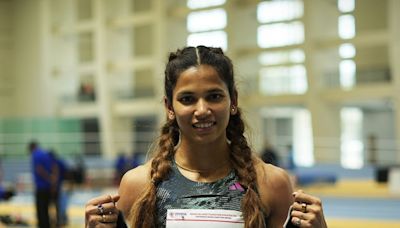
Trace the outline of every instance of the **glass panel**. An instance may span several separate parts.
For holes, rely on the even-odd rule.
[[[342,130],[341,137],[341,163],[344,168],[351,168],[355,169],[363,167],[363,151],[362,134],[362,130],[363,114],[361,110],[357,108],[343,108],[341,111],[341,126]]]
[[[295,50],[287,51],[280,51],[264,52],[260,54],[258,59],[259,59],[260,64],[265,65],[273,65],[289,63],[300,63],[304,62],[305,58],[305,55],[303,50],[299,49],[293,49]]]
[[[94,60],[93,45],[93,34],[90,32],[83,32],[85,33],[80,33],[78,36],[78,50],[79,62],[82,63],[92,62]]]
[[[88,20],[92,18],[92,0],[76,0],[77,4],[78,20]]]
[[[111,87],[113,91],[113,94],[117,100],[125,100],[132,99],[133,97],[133,90],[132,86],[134,82],[133,77],[131,72],[122,72],[114,76],[116,80],[112,80],[111,83],[112,83]]]
[[[216,47],[221,47],[225,52],[227,49],[227,35],[225,31],[215,31],[211,32],[199,33],[190,34],[187,39],[187,45],[190,46],[195,46],[202,45]]]
[[[153,77],[154,79],[153,70],[151,69],[145,69],[143,70],[139,70],[134,72],[133,89],[133,94],[135,98],[148,97],[152,97],[155,95],[154,92],[154,84]]]
[[[354,46],[355,45],[353,45],[349,43],[345,43],[345,44],[340,45],[339,50],[339,54],[341,58],[354,58],[356,54],[356,50]]]
[[[294,65],[296,66],[284,67],[285,66],[278,67],[274,67],[262,68],[260,72],[260,92],[263,94],[270,95],[285,94],[283,93],[301,94],[307,91],[307,87],[306,71],[304,65]]]
[[[153,34],[152,25],[140,25],[142,26],[138,26],[134,27],[133,36],[133,55],[136,56],[148,56],[152,55],[153,51]]]
[[[132,12],[136,13],[141,12],[151,11],[152,5],[152,0],[132,0]]]
[[[216,9],[204,11],[192,12],[188,15],[187,20],[187,30],[190,32],[197,32],[213,30],[222,29],[226,27],[227,23],[227,17],[226,12],[224,9],[218,8],[220,9]]]
[[[139,117],[135,117],[133,121],[133,133],[132,135],[134,136],[133,141],[133,145],[135,153],[139,153],[144,157],[145,157],[156,137],[156,133],[158,129],[156,116],[150,115],[151,116]]]
[[[196,0],[188,0],[187,3],[187,7],[190,9],[194,9],[205,8],[209,7],[222,5],[225,4],[226,0],[200,0],[202,1]]]
[[[294,159],[296,164],[302,166],[312,166],[314,163],[313,145],[312,126],[311,116],[310,112],[306,109],[300,109],[293,112],[293,135]]]
[[[302,22],[293,22],[291,23],[280,23],[263,25],[258,28],[258,32],[257,37],[258,45],[263,48],[278,47],[290,45],[304,43],[304,30]]]
[[[285,0],[283,1],[265,1],[258,4],[257,11],[257,18],[260,23],[267,23],[280,21],[291,20],[299,18],[303,16],[303,2],[298,0]]]
[[[340,83],[342,88],[351,88],[355,85],[355,81],[356,67],[355,62],[352,60],[345,60],[341,61],[339,66],[340,78]]]
[[[338,0],[338,8],[340,12],[345,13],[346,13],[354,11],[355,7],[355,0]]]
[[[339,21],[338,26],[339,37],[343,39],[349,39],[354,38],[356,34],[355,29],[355,20],[353,15],[343,15],[339,17]]]

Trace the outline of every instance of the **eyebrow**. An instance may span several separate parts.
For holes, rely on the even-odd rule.
[[[212,93],[223,93],[223,89],[215,88],[213,89],[207,90],[206,92],[207,94]],[[177,96],[192,95],[196,93],[189,91],[188,91],[182,91],[178,93]]]

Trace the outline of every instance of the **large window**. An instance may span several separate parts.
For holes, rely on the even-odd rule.
[[[304,41],[304,26],[301,20],[303,16],[303,1],[299,0],[283,0],[281,1],[265,1],[258,4],[257,11],[257,18],[260,24],[257,34],[257,40],[258,46],[264,50],[259,56],[259,63],[263,66],[260,70],[259,85],[260,93],[266,95],[293,94],[301,94],[307,92],[307,74],[303,63],[305,59],[305,55],[300,46]]]
[[[304,39],[304,31],[302,22],[297,22],[283,23],[278,23],[262,25],[258,28],[258,45],[263,48],[280,47],[290,45],[303,43]]]
[[[356,50],[354,46],[350,43],[345,43],[339,46],[339,54],[342,59],[339,64],[340,84],[342,88],[347,89],[351,88],[355,85],[356,79],[356,65],[353,59],[356,54]],[[351,14],[354,10],[355,6],[355,0],[338,0],[337,5],[338,9],[341,14],[338,18],[338,34],[341,39],[346,40],[354,38],[356,34],[355,21],[355,17]]]
[[[301,94],[305,92],[307,88],[306,79],[306,71],[304,65],[300,65],[284,66],[270,67],[262,68],[260,72],[260,87],[261,93],[269,95],[275,95],[283,93]]]
[[[363,154],[364,147],[362,141],[362,130],[363,114],[361,110],[357,108],[343,108],[341,111],[341,132],[342,130],[341,139],[341,163],[343,167],[348,168],[356,169],[362,167],[364,163]]]
[[[187,29],[189,33],[187,40],[187,45],[192,46],[203,45],[217,47],[221,47],[223,50],[227,50],[228,46],[227,41],[227,35],[224,30],[227,25],[227,15],[225,9],[221,7],[225,4],[225,0],[206,0],[200,1],[192,0],[188,0],[187,3],[188,8],[192,10],[187,17]]]

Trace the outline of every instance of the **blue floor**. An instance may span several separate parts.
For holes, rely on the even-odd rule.
[[[354,219],[381,220],[395,220],[400,221],[400,198],[393,199],[373,198],[351,198],[339,197],[322,197],[323,206],[325,215],[327,218]]]

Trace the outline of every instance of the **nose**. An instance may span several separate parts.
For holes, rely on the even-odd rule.
[[[196,109],[194,113],[195,117],[198,118],[203,118],[208,116],[211,112],[211,111],[208,104],[205,100],[202,99],[198,100],[198,101],[196,105]]]

